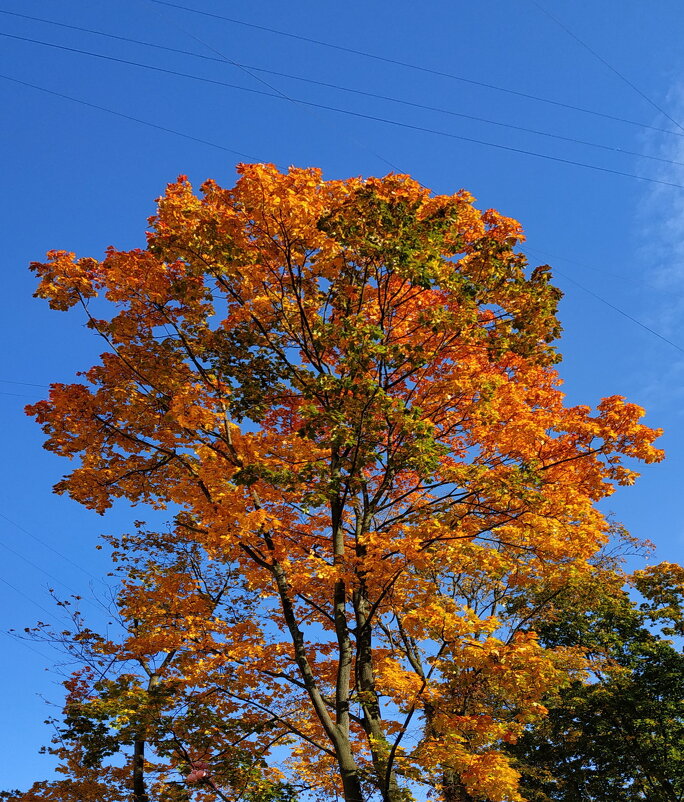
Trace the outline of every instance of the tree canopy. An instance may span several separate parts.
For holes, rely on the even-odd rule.
[[[556,365],[558,295],[547,267],[527,268],[519,223],[492,210],[478,211],[467,191],[436,196],[406,175],[327,182],[314,168],[281,172],[271,165],[240,165],[240,179],[232,190],[208,181],[197,196],[184,176],[169,186],[150,222],[147,249],[109,250],[103,261],[55,250],[33,268],[40,280],[37,294],[59,311],[79,305],[107,346],[98,364],[85,371],[82,383],[52,385],[49,399],[29,407],[47,435],[46,447],[76,464],[55,489],[102,513],[117,499],[171,511],[178,541],[190,542],[215,571],[231,578],[228,609],[188,600],[201,597],[202,582],[192,571],[151,573],[143,583],[146,613],[124,609],[131,653],[154,659],[158,688],[173,684],[176,663],[159,655],[180,653],[193,688],[223,696],[223,716],[252,723],[252,735],[224,726],[222,736],[267,765],[277,761],[282,780],[324,800],[341,794],[346,802],[403,802],[423,787],[447,802],[463,799],[519,800],[518,773],[505,746],[545,713],[544,700],[583,664],[577,645],[542,643],[534,631],[541,610],[564,586],[595,571],[591,558],[608,539],[609,525],[596,503],[635,478],[633,460],[660,461],[656,431],[639,422],[644,411],[615,395],[596,406],[565,406]]]
[[[684,571],[679,565],[664,563],[635,573],[630,588],[622,588],[610,578],[599,588],[582,588],[582,600],[572,590],[556,599],[556,607],[538,627],[541,642],[548,646],[573,643],[581,646],[590,658],[591,682],[575,680],[548,701],[549,715],[530,729],[512,750],[518,756],[523,773],[524,795],[532,802],[640,802],[677,802],[684,798],[684,654],[667,636],[682,634]],[[635,587],[641,595],[636,600],[632,598]]]

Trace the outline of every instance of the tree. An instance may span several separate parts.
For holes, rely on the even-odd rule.
[[[267,769],[259,754],[289,734],[271,718],[252,710],[236,715],[240,708],[231,692],[230,679],[222,668],[207,665],[206,640],[245,620],[253,604],[244,595],[239,578],[225,565],[210,564],[184,530],[156,533],[141,528],[136,535],[111,540],[123,585],[110,616],[121,625],[123,637],[104,636],[88,629],[79,610],[72,611],[73,629],[56,631],[42,623],[28,633],[30,637],[62,647],[79,668],[64,683],[67,695],[61,718],[52,718],[55,733],[48,751],[58,759],[58,780],[35,783],[27,792],[6,794],[11,802],[198,802],[241,799],[247,802],[295,802],[295,789],[283,782],[279,772]],[[69,600],[59,602],[65,611],[72,609]],[[199,655],[204,655],[204,664],[198,672]]]
[[[610,580],[599,589],[582,588],[582,599],[575,593],[564,593],[555,613],[539,629],[540,640],[548,646],[572,643],[581,645],[592,658],[593,669],[589,683],[576,680],[547,702],[551,710],[547,718],[533,726],[512,750],[519,758],[525,795],[531,802],[603,802],[608,799],[617,802],[679,802],[684,796],[684,655],[663,635],[681,634],[684,592],[684,568],[665,563],[636,573],[633,582],[642,595],[641,603],[632,599],[627,591]]]
[[[103,262],[58,251],[32,266],[40,278],[37,294],[61,311],[80,304],[108,349],[78,384],[51,386],[50,398],[29,408],[47,433],[46,447],[78,464],[55,488],[102,514],[117,498],[178,511],[177,521],[217,564],[236,565],[260,609],[247,626],[235,627],[206,651],[225,664],[245,706],[268,713],[290,732],[289,772],[325,799],[404,801],[421,783],[450,801],[469,795],[495,800],[518,800],[517,775],[502,747],[545,711],[540,701],[577,665],[575,649],[543,647],[530,629],[536,610],[511,601],[529,597],[530,586],[551,597],[572,578],[592,571],[588,559],[606,541],[608,524],[594,504],[637,475],[621,459],[660,460],[655,431],[639,423],[644,411],[617,396],[603,399],[597,407],[565,407],[554,367],[558,293],[545,266],[527,273],[519,223],[492,210],[479,212],[468,192],[436,197],[407,176],[326,181],[313,169],[281,173],[272,165],[241,165],[241,178],[231,191],[207,181],[199,198],[183,176],[160,198],[145,250],[109,251]]]

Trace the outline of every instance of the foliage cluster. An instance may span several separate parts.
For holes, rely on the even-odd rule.
[[[567,589],[596,579],[595,555],[609,538],[610,526],[595,504],[635,478],[634,461],[658,462],[657,432],[641,423],[642,410],[618,396],[603,399],[596,408],[565,405],[556,368],[557,292],[546,267],[527,270],[519,223],[492,210],[478,211],[467,192],[435,196],[406,175],[324,182],[319,171],[242,164],[237,185],[228,191],[208,181],[197,196],[183,176],[160,198],[144,250],[109,250],[103,261],[57,251],[33,267],[40,280],[37,294],[58,310],[80,306],[107,349],[79,383],[51,385],[50,398],[28,409],[44,427],[47,448],[76,462],[56,490],[101,513],[118,499],[172,511],[175,520],[169,533],[138,533],[117,546],[129,570],[119,602],[125,637],[116,645],[84,631],[78,641],[90,655],[135,667],[108,680],[86,672],[74,677],[67,706],[67,747],[68,782],[87,782],[87,768],[123,740],[135,749],[133,768],[111,766],[103,788],[79,791],[78,799],[115,799],[122,782],[131,783],[138,802],[157,794],[201,800],[236,797],[269,801],[295,792],[326,800],[404,802],[428,791],[446,802],[468,799],[520,801],[519,772],[508,747],[543,717],[550,698],[585,664],[578,644],[536,634],[550,603]],[[143,749],[154,743],[154,761]]]

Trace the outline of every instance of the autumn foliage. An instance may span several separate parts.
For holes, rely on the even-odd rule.
[[[75,461],[75,468],[55,489],[102,513],[117,499],[171,510],[175,533],[230,581],[224,606],[211,605],[197,571],[152,571],[125,596],[128,656],[182,655],[182,659],[155,662],[157,682],[214,694],[225,721],[249,722],[251,729],[223,727],[218,752],[231,738],[275,769],[271,781],[287,780],[319,799],[407,801],[428,790],[441,800],[519,800],[518,776],[504,747],[546,712],[541,701],[582,664],[577,649],[540,645],[533,627],[545,600],[594,570],[589,561],[608,538],[608,524],[595,503],[634,480],[633,460],[658,461],[657,432],[641,424],[642,410],[614,395],[595,408],[565,405],[556,368],[557,292],[545,266],[528,272],[519,223],[492,210],[477,211],[468,192],[435,196],[406,175],[324,182],[319,171],[244,164],[233,190],[206,181],[198,197],[184,176],[169,186],[152,219],[146,250],[109,250],[103,262],[58,251],[33,267],[40,280],[37,294],[58,310],[80,305],[107,346],[99,364],[84,372],[82,383],[52,385],[50,398],[29,408],[47,433],[46,448]],[[197,765],[176,763],[212,800],[210,742]]]

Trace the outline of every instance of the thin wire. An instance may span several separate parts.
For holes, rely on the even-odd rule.
[[[312,105],[291,97],[286,93],[252,72],[250,68],[235,61],[217,49],[207,42],[186,29],[182,29],[183,33],[202,45],[218,56],[226,63],[233,65],[258,82],[271,90],[281,97],[296,105],[301,105],[307,113],[317,115],[312,110]],[[347,133],[348,138],[359,147],[368,152],[388,166],[396,172],[402,172],[396,165],[374,150],[358,140],[352,135]],[[158,11],[158,16],[164,20],[164,19]],[[173,21],[174,27],[178,27]]]
[[[684,184],[642,176],[628,172],[586,163],[516,147],[402,122],[386,118],[339,108],[334,106],[297,99],[297,103],[321,109],[411,130],[435,135],[538,158],[651,183],[684,189]],[[0,32],[1,36],[45,46],[150,70],[272,98],[283,100],[292,100],[281,93],[275,94],[222,81],[115,57],[84,50]],[[73,100],[74,98],[16,79],[8,78],[17,82]],[[174,133],[179,133],[147,122],[142,121],[146,124]],[[111,113],[141,122],[135,118],[115,112]],[[106,111],[111,111],[95,104],[86,104]],[[186,137],[208,144],[212,143],[192,137]],[[237,153],[227,148],[221,149]],[[9,78],[1,74],[0,77]]]
[[[544,154],[540,154],[493,143],[488,143],[477,140],[473,140],[444,132],[440,132],[373,117],[369,115],[363,115],[352,112],[343,112],[362,117],[418,130],[425,130],[429,132],[490,146],[565,163],[651,182],[664,184],[684,189],[684,186],[612,170],[554,157]],[[170,129],[94,104],[8,76],[0,74],[1,78],[26,86],[103,111],[171,133],[235,153],[234,151],[219,145],[215,143],[189,136],[174,130]],[[559,273],[586,292],[590,294],[642,328],[678,350],[683,351],[681,347],[649,327],[623,310],[608,301],[596,293],[557,269]],[[258,92],[258,90],[245,90],[247,91]],[[343,111],[338,109],[330,109],[336,111]],[[150,0],[154,3],[159,0]]]
[[[554,267],[554,273],[558,274],[598,300],[638,326],[682,353],[684,353],[684,348],[661,334],[608,300],[556,267]],[[535,249],[524,249],[529,253],[534,253]]]
[[[55,611],[49,611],[33,598],[15,586],[4,578],[5,577],[0,576],[0,581],[6,585],[18,594],[36,606],[44,612],[48,614],[51,618],[55,615]]]
[[[679,136],[683,134],[594,110],[547,98],[530,94],[475,80],[408,62],[381,56],[376,54],[347,47],[261,25],[256,24],[209,12],[191,8],[164,0],[149,0],[151,2],[218,19],[234,24],[256,29],[337,50],[431,74],[509,94],[535,101],[545,103],[591,115],[639,127]]]
[[[44,388],[49,388],[50,385],[33,383],[21,381],[5,379],[0,379],[0,383],[35,387]]]
[[[684,133],[684,127],[657,103],[624,75],[595,50],[584,41],[559,19],[545,8],[536,0],[529,1],[540,11],[552,20],[568,35],[619,78],[643,99],[680,129]]]
[[[62,580],[59,579],[49,572],[41,567],[23,554],[5,543],[0,541],[0,546],[24,561],[35,569],[43,574],[72,593],[77,600],[82,601],[101,612],[100,608],[81,593],[79,593]]]
[[[597,293],[587,287],[557,268],[554,268],[555,272],[563,276],[577,286],[640,327],[676,349],[680,352],[684,353],[684,348],[678,345],[644,323],[623,310],[610,302]]]
[[[541,256],[555,261],[559,260],[588,271],[604,276],[615,278],[621,281],[626,281],[625,272],[621,273],[605,269],[604,267],[599,267],[555,254],[550,252],[545,249],[541,250],[535,247],[534,252]],[[642,278],[629,277],[628,281],[632,284],[647,284],[646,280]]]
[[[304,76],[291,74],[230,60],[225,57],[210,56],[190,51],[92,29],[0,10],[3,13],[116,40],[216,63],[229,63],[241,69],[263,73],[339,91],[394,103],[505,128],[612,152],[684,167],[684,162],[625,149],[617,146],[607,145],[551,132],[459,112],[444,108],[411,101],[404,99],[314,79]],[[395,169],[399,169],[375,152],[374,155],[391,165]],[[281,93],[294,103],[299,102]],[[260,80],[249,71],[250,76]]]
[[[0,540],[0,546],[26,562],[36,570],[42,573],[55,582],[61,585],[72,593],[80,598],[84,598],[79,594],[72,588],[61,580],[56,577],[48,571],[44,569],[27,557]]]
[[[47,542],[37,536],[21,525],[4,514],[0,512],[0,517],[10,524],[60,557],[89,576],[93,579],[100,580],[94,574],[52,546]]]
[[[53,659],[31,645],[23,638],[17,635],[13,635],[11,632],[0,630],[3,635],[10,639],[15,643],[19,643],[36,654],[40,656],[49,663],[54,662]],[[6,581],[0,578],[1,581]]]
[[[101,111],[168,133],[242,157],[253,162],[263,161],[254,156],[232,149],[211,141],[193,136],[155,123],[96,104],[53,90],[4,74],[0,74],[0,78],[30,88],[91,108]]]
[[[310,104],[306,101],[296,101],[321,108],[394,125],[454,138],[483,145],[548,159],[559,162],[610,173],[653,183],[657,183],[684,189],[684,185],[681,185],[644,177],[600,167],[595,165],[590,165],[534,152],[515,148],[507,146],[464,137],[457,135],[416,126],[376,117],[371,115],[365,115],[319,104]],[[5,75],[0,74],[0,78],[25,86],[93,108],[110,113],[123,118],[169,133],[204,144],[254,160],[254,157],[248,155],[225,147],[213,142],[188,135],[178,131],[144,120],[95,104],[74,97]],[[197,76],[185,74],[141,64],[130,62],[85,51],[80,51],[73,48],[68,48],[50,43],[44,43],[22,37],[17,37],[10,35],[2,34],[14,38],[24,39],[35,43],[42,44],[98,57],[130,64],[135,66],[167,72],[189,78],[207,81],[211,83],[218,83],[225,86],[264,95],[289,99],[282,92],[277,95],[271,95],[260,91],[216,81],[209,79],[202,79]],[[637,325],[683,353],[684,349],[648,326],[628,313],[616,306],[582,284],[556,268],[556,272],[563,276],[581,289],[594,297]],[[348,49],[314,40],[309,40],[305,37],[300,37],[293,34],[289,34],[271,29],[264,28],[266,30],[295,38],[302,38],[309,41],[338,49],[346,50]],[[219,17],[228,21],[246,25],[251,27],[262,28],[264,26],[258,26],[227,18]],[[162,2],[162,0],[149,0],[153,2],[180,8],[185,8],[171,3]],[[358,51],[351,51],[360,55],[364,55],[382,60],[388,60],[381,57],[378,57]],[[34,386],[47,386],[45,385],[32,385],[32,383],[20,382],[14,382],[10,380],[1,380],[10,383],[24,384]],[[203,12],[196,12],[213,16],[219,16]],[[148,43],[152,46],[161,48],[165,46],[155,45]],[[675,132],[663,131],[664,132],[679,135]],[[17,395],[19,394],[1,393],[7,395]],[[402,63],[403,66],[416,66]],[[425,69],[425,71],[430,71],[425,68],[415,67],[418,69]],[[624,122],[633,122],[626,120],[620,120]],[[643,126],[645,127],[652,128],[652,126]],[[194,9],[184,9],[190,11]],[[18,16],[27,16],[25,15],[15,15]],[[188,55],[198,55],[192,54],[188,53]],[[198,56],[202,58],[208,57]],[[91,31],[95,33],[100,32]]]

